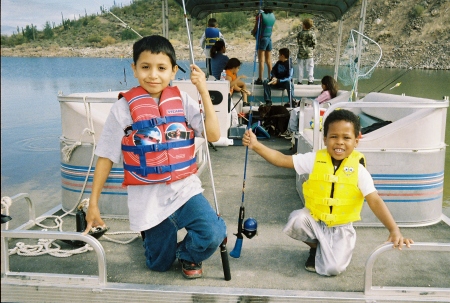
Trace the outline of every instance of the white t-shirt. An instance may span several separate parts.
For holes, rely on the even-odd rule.
[[[148,185],[139,185],[127,186],[130,229],[136,231],[143,231],[155,226],[160,223],[183,205],[193,196],[203,192],[200,179],[195,174],[183,179],[169,184],[163,183]],[[122,162],[122,156],[121,143],[125,128],[133,123],[127,101],[123,98],[117,101],[113,105],[105,123],[101,136],[96,148],[95,153],[97,156],[107,158],[116,163]],[[188,124],[193,128],[196,137],[202,137],[203,125],[198,103],[185,92],[181,92],[184,109]],[[154,100],[159,103],[159,98]],[[108,203],[106,200],[102,203]]]
[[[303,154],[297,154],[293,155],[294,168],[299,175],[304,174],[310,174],[312,171],[316,155],[317,154],[314,152]],[[361,191],[364,197],[368,196],[367,195],[376,191],[373,180],[370,174],[365,167],[361,164],[359,164],[358,173],[358,187]]]

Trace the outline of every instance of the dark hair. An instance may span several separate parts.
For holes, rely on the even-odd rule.
[[[344,121],[352,123],[354,127],[354,131],[356,139],[359,135],[360,129],[360,124],[359,117],[352,112],[347,110],[341,109],[337,109],[333,111],[332,111],[328,117],[326,119],[324,123],[323,132],[324,136],[326,137],[329,129],[329,125],[335,122]]]
[[[273,9],[263,9],[264,13],[268,14],[273,12]]]
[[[136,65],[138,60],[141,53],[145,51],[148,51],[154,54],[162,53],[168,56],[170,59],[173,68],[176,64],[176,58],[175,51],[172,45],[169,40],[161,36],[157,35],[153,35],[149,36],[146,36],[134,43],[133,48],[133,60]]]
[[[338,84],[334,78],[330,76],[326,75],[328,76],[324,76],[321,81],[322,84],[325,85],[327,91],[328,90],[330,92],[331,98],[335,98],[337,96],[338,88]]]
[[[217,20],[214,18],[210,18],[208,21],[208,27],[216,27],[217,25]]]
[[[241,66],[241,61],[236,58],[230,58],[226,65],[224,69],[227,70],[237,67]]]
[[[279,50],[279,54],[284,56],[285,58],[289,58],[290,52],[288,48],[282,48]]]
[[[225,42],[222,40],[218,40],[220,41],[216,41],[214,45],[212,46],[210,50],[210,54],[211,58],[214,58],[219,51],[223,51],[222,50],[225,46]]]

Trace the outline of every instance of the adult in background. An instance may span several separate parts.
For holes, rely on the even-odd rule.
[[[253,36],[257,39],[258,51],[258,63],[259,65],[258,78],[255,82],[255,84],[262,85],[263,83],[264,62],[267,66],[268,78],[270,78],[270,73],[272,69],[271,53],[272,49],[272,40],[271,38],[273,27],[275,23],[276,19],[272,9],[265,9],[257,15],[254,28],[251,32]],[[256,36],[258,33],[258,23],[259,25],[259,34],[257,38]]]
[[[211,69],[212,73],[211,73],[218,81],[220,78],[221,72],[224,70],[227,63],[229,59],[229,57],[223,54],[226,52],[226,46],[224,41],[220,40],[213,45],[214,46],[210,49],[211,65]]]
[[[311,29],[313,25],[313,20],[309,18],[303,20],[302,25],[302,30],[297,34],[298,52],[297,58],[298,58],[298,84],[302,84],[303,77],[305,68],[308,78],[308,85],[314,84],[314,60],[313,56],[315,47],[317,43],[316,37],[314,31]]]
[[[200,44],[203,49],[203,52],[206,58],[207,77],[208,76],[212,74],[211,67],[211,65],[210,50],[215,43],[216,42],[220,40],[224,41],[225,43],[225,40],[222,34],[218,28],[218,23],[216,19],[211,17],[208,21],[208,25],[200,40]]]

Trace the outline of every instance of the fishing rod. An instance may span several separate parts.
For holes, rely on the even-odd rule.
[[[245,215],[245,210],[244,201],[245,193],[246,173],[248,158],[248,145],[246,149],[244,165],[244,172],[242,192],[241,199],[241,205],[239,210],[238,223],[238,230],[236,236],[236,240],[235,245],[233,249],[229,254],[234,258],[239,258],[241,253],[244,235],[250,239],[256,235],[257,231],[257,222],[254,218],[249,218],[244,221]],[[254,96],[253,92],[254,88],[254,81],[256,66],[256,57],[258,50],[261,18],[261,8],[262,4],[260,0],[260,8],[257,25],[256,38],[254,60],[253,72],[252,81],[252,95],[249,97],[251,98],[249,116],[247,129],[251,129],[252,117],[252,103]]]
[[[380,92],[393,83],[402,77],[407,73],[413,69],[411,67],[407,69],[407,70],[400,74],[401,75],[397,77],[393,80],[389,82],[383,87],[379,90],[376,92]],[[390,90],[401,85],[401,82],[399,82],[394,85],[394,86],[390,88]],[[372,90],[373,91],[376,89]]]
[[[223,269],[224,275],[224,279],[227,281],[231,280],[231,276],[229,263],[227,249],[226,245],[227,241],[227,236],[220,245],[220,250]],[[205,144],[206,152],[206,159],[209,165],[210,176],[214,199],[216,211],[217,216],[221,217],[220,216],[215,187],[210,156],[208,143]],[[193,48],[191,39],[189,26],[185,4],[185,0],[182,0],[184,15],[186,26],[188,38],[189,47],[191,59],[191,63],[195,65]],[[198,100],[200,109],[200,113],[203,115],[203,110],[202,101],[199,92],[197,91]],[[202,116],[202,121],[204,132],[204,137],[206,142],[208,142],[207,138],[205,124]]]
[[[109,13],[123,24],[126,29],[129,29],[133,31],[138,37],[142,38],[144,37],[131,27],[125,22],[109,10],[108,9],[108,13]],[[181,67],[180,65],[176,64],[180,70],[184,73],[186,73],[186,70]]]

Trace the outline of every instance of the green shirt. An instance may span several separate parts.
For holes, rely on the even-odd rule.
[[[316,37],[314,31],[310,30],[303,30],[298,33],[297,37],[298,49],[298,53],[297,57],[300,59],[305,59],[312,58],[314,54],[314,49],[316,45],[317,42]]]

